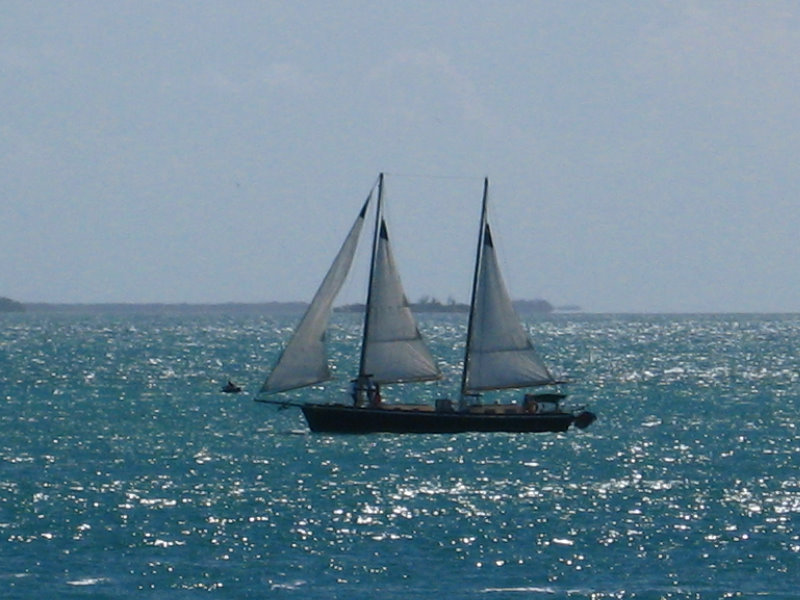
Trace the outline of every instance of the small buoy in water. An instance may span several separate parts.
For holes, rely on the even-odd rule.
[[[233,383],[232,381],[228,380],[227,384],[220,390],[225,393],[238,393],[242,391],[241,387]]]

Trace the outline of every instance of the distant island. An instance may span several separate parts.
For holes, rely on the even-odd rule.
[[[237,302],[215,303],[27,303],[23,304],[6,298],[0,298],[0,312],[13,312],[79,314],[169,314],[194,315],[209,314],[288,315],[301,314],[309,307],[307,302],[293,301],[283,302],[277,301],[249,303]],[[468,313],[470,305],[457,302],[451,298],[444,302],[432,297],[426,296],[410,305],[412,311],[419,313]],[[514,309],[521,314],[546,314],[556,311],[581,311],[580,307],[574,306],[555,307],[545,299],[513,301]],[[337,307],[333,310],[338,313],[364,313],[364,303],[356,303]]]
[[[25,307],[22,303],[18,302],[6,297],[0,297],[0,312],[25,312]]]
[[[307,308],[308,304],[304,302],[275,302],[247,303],[228,302],[224,303],[108,303],[29,303],[25,305],[28,312],[49,312],[67,314],[101,313],[106,314],[190,314],[216,314],[220,313],[239,314],[293,314],[302,313]]]
[[[411,303],[410,307],[413,312],[422,313],[465,313],[469,312],[469,304],[458,303],[451,298],[445,303],[444,303],[435,298],[425,296],[415,303]],[[518,313],[525,314],[537,313],[542,314],[550,313],[557,309],[547,300],[539,299],[532,300],[519,300],[511,302]],[[347,312],[360,313],[364,311],[365,307],[363,303],[345,305],[335,308],[335,312]],[[579,310],[579,307],[569,307],[569,310]]]
[[[523,314],[528,313],[550,313],[555,310],[554,306],[546,300],[542,299],[535,299],[531,300],[517,300],[512,302],[513,305],[516,311]]]
[[[411,310],[419,313],[464,313],[469,311],[469,305],[458,303],[454,299],[449,299],[447,303],[443,303],[437,299],[427,296],[423,296],[418,302],[410,304]],[[334,308],[334,312],[359,313],[363,313],[365,309],[365,303],[353,303]]]

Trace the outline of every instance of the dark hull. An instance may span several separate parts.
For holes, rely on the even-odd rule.
[[[360,434],[384,432],[391,433],[450,433],[473,432],[513,432],[517,433],[564,432],[577,420],[580,427],[586,426],[594,420],[594,416],[586,412],[576,415],[565,412],[531,414],[521,413],[494,414],[459,412],[438,412],[427,410],[357,408],[343,405],[305,404],[301,408],[311,430],[315,432]]]

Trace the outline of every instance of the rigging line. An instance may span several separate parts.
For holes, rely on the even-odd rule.
[[[434,179],[453,180],[483,180],[485,177],[472,175],[441,175],[418,173],[387,172],[384,172],[384,175],[393,177],[402,178]]]
[[[256,397],[254,401],[266,404],[276,405],[280,408],[296,407],[300,408],[304,405],[298,402],[292,401],[285,401],[265,399],[260,398]]]

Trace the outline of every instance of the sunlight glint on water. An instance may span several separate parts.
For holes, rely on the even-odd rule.
[[[67,316],[3,315],[0,343],[2,378],[0,422],[0,585],[9,599],[70,596],[139,597],[144,592],[183,597],[409,598],[441,593],[453,597],[692,598],[731,595],[790,598],[800,583],[800,477],[796,472],[800,441],[796,425],[800,372],[796,351],[800,320],[793,316],[665,316],[625,317],[561,315],[528,320],[542,354],[558,373],[570,376],[573,403],[590,405],[600,418],[590,429],[558,435],[311,436],[300,414],[251,402],[296,317],[260,317],[224,314]],[[449,380],[406,391],[385,389],[384,397],[431,399],[457,390],[464,329],[462,317],[430,315],[420,321]],[[358,319],[340,314],[330,335],[338,381],[298,393],[296,398],[343,398],[357,358]],[[246,394],[227,396],[218,390],[228,377],[245,386]]]

